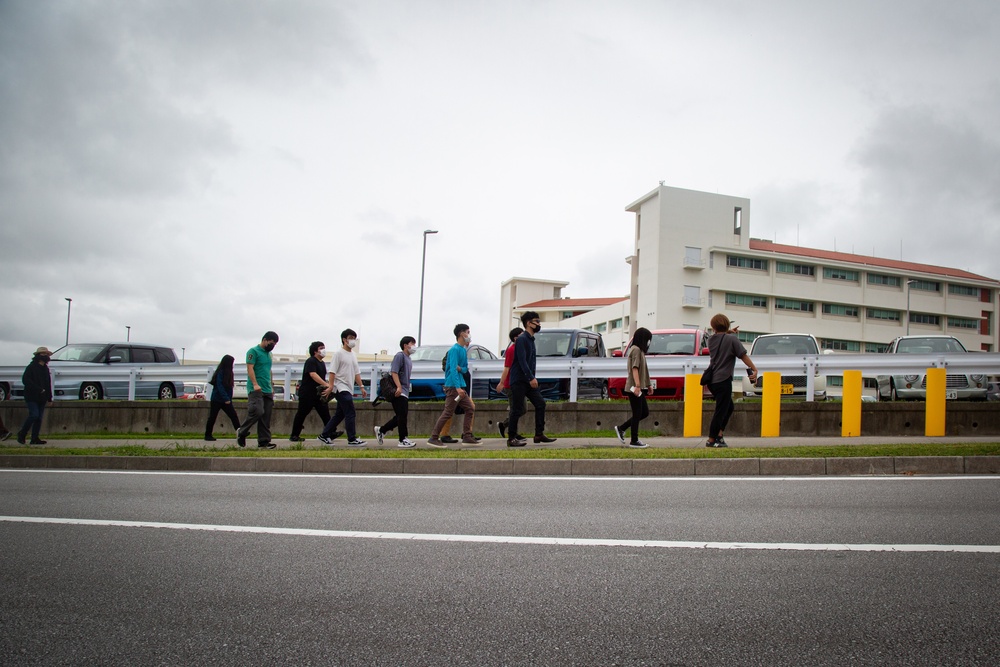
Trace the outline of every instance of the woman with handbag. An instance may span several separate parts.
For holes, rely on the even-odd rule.
[[[212,434],[217,417],[221,410],[229,417],[235,432],[240,428],[240,421],[233,405],[234,375],[234,357],[226,354],[221,360],[209,383],[213,388],[210,400],[210,413],[206,425],[204,440],[209,442],[217,440]]]
[[[305,361],[302,374],[302,380],[299,387],[299,402],[298,409],[294,418],[289,440],[293,442],[300,442],[305,440],[300,435],[304,425],[305,419],[314,409],[324,425],[330,421],[330,416],[328,403],[332,394],[322,395],[330,386],[327,380],[327,369],[326,364],[323,360],[325,356],[325,344],[320,341],[315,341],[310,344],[309,351],[309,358]]]
[[[644,327],[640,327],[634,333],[628,351],[628,374],[625,387],[625,393],[629,400],[631,411],[631,417],[623,424],[614,428],[616,435],[623,444],[625,443],[624,434],[627,427],[630,431],[630,439],[629,446],[635,448],[644,448],[649,446],[638,439],[639,422],[649,416],[649,410],[646,395],[651,385],[646,359],[646,355],[652,338],[652,333]]]
[[[723,437],[723,432],[734,410],[732,392],[733,374],[736,360],[739,359],[750,369],[749,378],[752,383],[756,381],[757,369],[735,331],[731,327],[731,322],[727,316],[720,313],[711,318],[711,324],[714,334],[707,340],[710,356],[710,370],[707,385],[715,401],[715,408],[711,422],[706,447],[720,448],[728,446]]]

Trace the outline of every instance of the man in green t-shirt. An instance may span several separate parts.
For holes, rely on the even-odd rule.
[[[271,330],[264,334],[260,344],[248,350],[246,358],[248,378],[247,382],[248,402],[248,411],[246,420],[237,432],[237,442],[240,447],[246,446],[246,438],[252,426],[257,425],[258,448],[273,449],[277,446],[271,440],[270,424],[273,407],[273,390],[271,380],[271,372],[272,360],[271,353],[278,341],[278,335]]]

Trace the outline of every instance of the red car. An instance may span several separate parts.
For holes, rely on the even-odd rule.
[[[667,329],[652,331],[652,338],[647,356],[675,355],[686,356],[708,356],[705,332],[699,329]],[[684,377],[651,377],[652,388],[647,398],[662,400],[684,400]],[[609,379],[609,394],[612,399],[624,399],[625,377],[614,377]],[[623,356],[622,352],[616,350],[612,355],[618,357]]]

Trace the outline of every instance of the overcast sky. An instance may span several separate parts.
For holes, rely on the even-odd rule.
[[[336,346],[345,326],[359,331],[361,352],[396,351],[400,336],[417,334],[422,230],[440,230],[428,238],[423,343],[449,343],[455,322],[470,323],[474,341],[496,350],[500,283],[513,276],[566,280],[570,297],[627,295],[634,220],[623,208],[664,181],[668,185],[751,198],[751,234],[785,243],[940,264],[1000,279],[1000,5],[994,0],[711,1],[574,1],[40,0],[0,0],[0,364],[25,364],[36,346],[61,347],[66,335],[67,296],[72,298],[71,342],[123,340],[130,325],[132,340],[165,344],[195,360],[241,355],[270,328],[281,334],[277,351],[303,353],[312,339]]]

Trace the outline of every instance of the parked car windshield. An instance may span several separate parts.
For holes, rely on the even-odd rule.
[[[106,346],[101,344],[74,344],[65,346],[55,351],[51,356],[51,360],[62,361],[97,362],[99,356]]]
[[[445,345],[433,345],[429,346],[418,346],[411,356],[411,361],[440,361],[444,358],[451,346]]]
[[[562,357],[568,355],[572,336],[572,332],[540,332],[535,335],[536,357]]]
[[[922,354],[945,353],[965,353],[966,350],[957,339],[949,338],[932,338],[915,338],[901,339],[898,343],[896,349],[896,353]]]
[[[648,354],[653,355],[695,355],[696,335],[692,333],[668,333],[666,334],[653,334],[649,347]]]
[[[798,335],[781,335],[756,338],[751,352],[755,355],[783,355],[806,354],[818,354],[818,348],[812,336]]]

